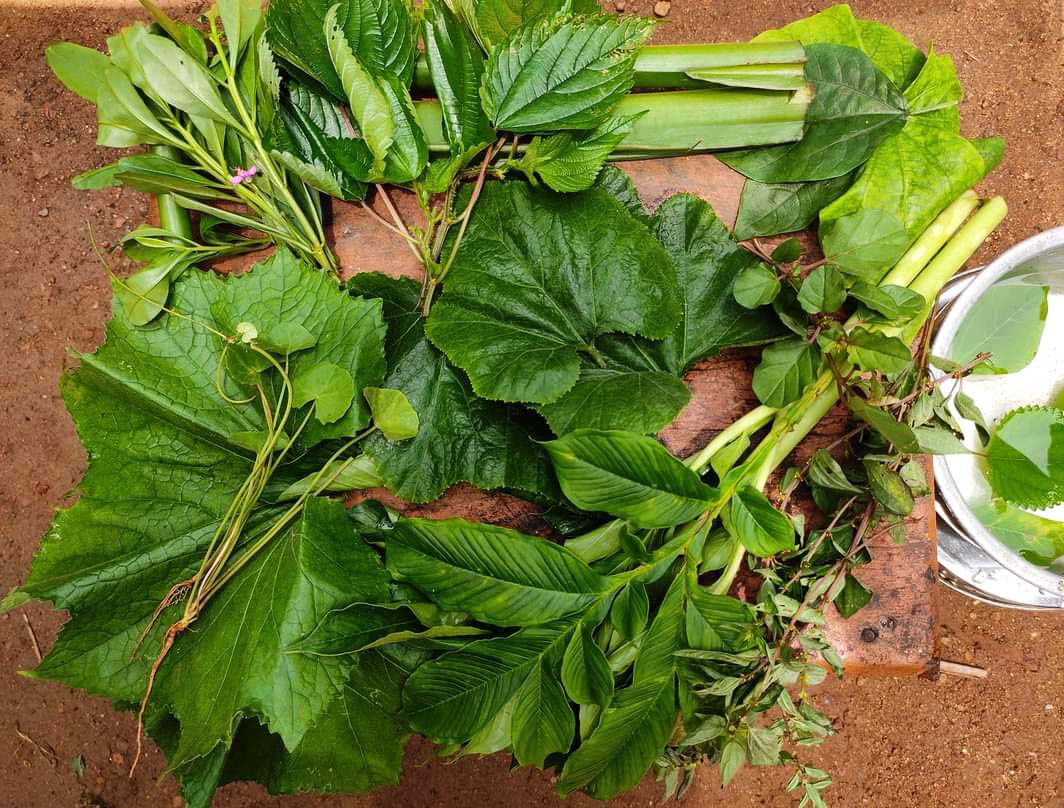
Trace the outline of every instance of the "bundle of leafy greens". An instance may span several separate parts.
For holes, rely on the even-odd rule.
[[[899,34],[838,6],[746,45],[651,49],[646,20],[606,16],[574,2],[431,1],[415,12],[400,0],[273,0],[263,20],[257,0],[225,0],[205,16],[208,37],[153,10],[156,26],[128,28],[111,43],[111,59],[66,46],[49,51],[61,77],[99,105],[102,136],[177,148],[96,174],[165,195],[159,204],[197,212],[200,241],[166,228],[131,242],[186,259],[257,247],[256,232],[281,245],[273,256],[236,278],[190,271],[163,281],[115,280],[116,304],[106,343],[63,380],[64,395],[91,458],[78,502],[58,515],[26,580],[1,607],[43,598],[71,617],[33,677],[63,681],[137,711],[193,806],[207,806],[220,783],[254,779],[273,791],[361,792],[400,779],[404,740],[416,731],[458,756],[509,750],[517,764],[556,769],[559,790],[612,798],[653,770],[671,795],[683,792],[700,763],[715,762],[725,784],[743,764],[792,766],[802,805],[820,806],[830,777],[797,755],[833,731],[806,690],[842,664],[821,631],[829,604],[849,617],[872,597],[852,571],[870,560],[869,542],[886,531],[898,537],[917,497],[927,493],[920,456],[959,450],[958,431],[927,368],[927,316],[939,291],[1001,221],[1006,206],[969,191],[1001,154],[1000,142],[969,142],[956,133],[959,84],[948,58],[921,52]],[[684,373],[725,348],[764,345],[752,384],[760,403],[691,457],[677,460],[654,437],[690,399]],[[324,244],[321,194],[358,201],[373,187],[424,270],[422,282],[363,272],[338,285]],[[649,213],[608,157],[682,152],[710,144],[748,177],[734,234],[704,201],[681,193]],[[408,503],[433,501],[457,481],[517,494],[546,507],[550,538],[459,519],[408,519],[370,499],[349,509],[329,493],[385,487]],[[788,468],[791,452],[839,401],[854,419],[846,438]],[[403,223],[384,185],[407,186],[421,204],[422,222]],[[819,220],[823,257],[794,238],[760,242]],[[793,504],[804,490],[822,513],[811,530]],[[412,102],[414,76],[437,100]],[[628,93],[633,86],[674,88],[668,93]]]

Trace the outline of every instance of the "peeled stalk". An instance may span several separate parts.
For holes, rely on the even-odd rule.
[[[762,90],[703,89],[626,95],[614,108],[613,115],[624,116],[645,113],[633,126],[629,134],[614,151],[610,159],[639,159],[683,154],[691,152],[747,147],[797,141],[802,138],[806,111],[811,100],[811,94],[804,89],[797,92]],[[441,108],[437,100],[424,100],[415,103],[418,118],[432,152],[442,153],[450,150],[443,130]]]
[[[798,89],[805,81],[795,81],[794,76],[803,77],[806,54],[799,42],[761,42],[757,43],[714,43],[646,46],[640,49],[635,62],[635,89],[686,89],[702,87],[708,82],[731,86],[770,89]],[[431,92],[433,87],[426,59],[422,56],[417,62],[413,84],[416,90]]]

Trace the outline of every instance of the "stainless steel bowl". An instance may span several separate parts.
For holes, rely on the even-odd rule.
[[[1064,226],[1033,237],[1013,247],[984,268],[961,274],[945,289],[940,302],[940,319],[931,349],[936,356],[949,356],[954,338],[978,299],[997,284],[1026,281],[1049,287],[1049,308],[1040,348],[1032,364],[1017,373],[965,381],[964,388],[992,422],[1019,405],[1049,403],[1059,392],[1064,379]],[[940,570],[943,582],[964,594],[996,605],[1029,609],[1064,609],[1064,574],[1032,564],[996,538],[975,514],[970,503],[987,490],[975,456],[954,455],[934,458]],[[1048,515],[1064,522],[1064,509],[1057,508]],[[945,381],[943,391],[949,395],[955,382]]]

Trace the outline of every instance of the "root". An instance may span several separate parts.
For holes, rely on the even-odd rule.
[[[144,721],[145,713],[159,668],[172,648],[178,636],[187,628],[191,621],[187,616],[170,626],[166,633],[159,653],[152,664],[147,681],[146,690],[139,707],[137,721],[137,728],[136,751],[128,777],[133,778],[142,753]]]
[[[137,639],[130,656],[130,662],[135,659],[140,648],[147,636],[155,625],[163,612],[172,605],[184,599],[192,588],[195,580],[191,578],[175,584],[159,604],[153,613],[149,621]]]

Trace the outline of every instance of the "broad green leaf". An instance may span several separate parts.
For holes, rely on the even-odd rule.
[[[175,136],[159,120],[147,105],[125,74],[115,67],[107,67],[104,72],[104,82],[98,87],[96,100],[98,126],[97,145],[122,148],[144,144],[176,144]]]
[[[1059,560],[1064,554],[1064,523],[1033,514],[999,500],[993,500],[973,505],[973,512],[988,530],[999,540],[1022,556],[1028,562],[1044,567],[1057,566]]]
[[[773,262],[780,265],[791,264],[798,261],[801,257],[802,247],[800,239],[793,237],[784,240],[774,248],[770,256]]]
[[[868,283],[877,283],[886,272],[904,253],[910,241],[904,223],[887,210],[865,208],[832,221],[827,227],[821,229],[821,238],[825,256],[846,273]]]
[[[487,490],[503,488],[534,493],[555,495],[556,487],[547,454],[534,440],[547,437],[547,431],[536,418],[520,408],[481,399],[471,391],[468,379],[425,339],[419,310],[419,284],[411,279],[395,279],[372,273],[359,273],[349,282],[353,291],[369,298],[382,298],[388,329],[387,354],[389,371],[383,385],[403,391],[420,418],[419,434],[401,444],[393,444],[381,436],[372,436],[366,440],[365,451],[375,460],[386,486],[407,502],[425,502],[438,498],[450,485],[465,481]]]
[[[975,369],[974,373],[1013,373],[1021,370],[1033,360],[1039,348],[1048,312],[1048,287],[1023,284],[996,284],[981,295],[961,323],[951,344],[949,358],[961,365],[969,363],[980,353],[991,353],[990,359]]]
[[[863,281],[854,281],[849,290],[850,295],[867,306],[890,320],[901,319],[910,319],[919,315],[927,304],[920,294],[905,287],[890,284],[880,285],[870,284]]]
[[[629,176],[615,165],[609,164],[604,167],[596,181],[595,186],[606,191],[625,207],[628,213],[641,222],[649,225],[651,217],[644,206],[638,190]]]
[[[672,264],[663,247],[606,192],[596,189],[578,194],[557,195],[513,182],[487,184],[479,200],[457,258],[444,283],[445,293],[433,307],[426,334],[455,364],[468,372],[474,390],[483,398],[546,404],[557,400],[577,382],[581,353],[593,353],[596,337],[613,331],[660,338],[668,334],[681,314]]]
[[[762,557],[768,557],[780,552],[791,550],[795,547],[795,533],[794,526],[790,519],[774,507],[764,494],[748,485],[739,489],[732,498],[730,512],[733,532],[735,537],[751,554]]]
[[[846,175],[866,161],[883,141],[903,127],[906,115],[906,103],[901,93],[870,59],[857,49],[833,44],[817,44],[806,48],[808,59],[805,68],[806,79],[814,85],[816,94],[807,111],[804,136],[797,143],[724,153],[720,158],[730,167],[759,182],[782,183],[829,179]]]
[[[984,176],[994,170],[1000,163],[1003,158],[1006,147],[1006,143],[1004,139],[995,137],[993,138],[976,138],[969,141],[973,147],[977,150],[984,162]]]
[[[761,361],[754,371],[752,386],[759,401],[769,406],[780,407],[798,399],[809,384],[814,381],[819,371],[821,360],[820,350],[815,343],[811,343],[800,337],[793,337],[786,340],[767,346],[762,353]]]
[[[107,55],[74,43],[63,42],[50,45],[45,49],[45,57],[49,66],[58,79],[69,89],[82,98],[93,103],[97,103],[99,88],[105,83],[105,72],[111,62]]]
[[[850,174],[831,179],[813,182],[783,183],[762,183],[747,179],[743,189],[733,235],[739,240],[799,231],[809,226],[816,218],[820,210],[839,197],[853,183]]]
[[[230,64],[235,70],[244,47],[251,38],[262,17],[262,4],[257,0],[217,0],[217,6],[225,35]]]
[[[373,156],[373,164],[370,179],[382,177],[385,170],[385,161],[395,140],[397,126],[394,116],[390,97],[386,93],[383,81],[379,81],[363,64],[353,51],[347,40],[338,20],[338,5],[330,9],[323,22],[329,54],[344,91],[353,116],[364,140]]]
[[[320,84],[337,101],[347,100],[347,93],[331,60],[324,26],[325,18],[332,7],[337,6],[336,19],[350,48],[361,63],[373,72],[394,75],[408,85],[413,75],[417,52],[415,47],[416,29],[412,21],[408,5],[402,0],[318,0],[271,0],[266,11],[267,34],[269,42],[277,56]]]
[[[685,633],[684,611],[685,577],[677,574],[670,585],[650,626],[639,642],[639,649],[633,671],[633,684],[672,678],[676,668],[676,653],[684,645]]]
[[[955,133],[936,124],[931,113],[910,117],[902,130],[882,143],[865,167],[859,178],[847,192],[821,211],[821,235],[828,233],[838,220],[862,210],[888,211],[901,222],[907,237],[906,245],[917,239],[939,212],[982,177],[985,165],[978,151],[967,141]]]
[[[515,697],[511,727],[514,756],[521,765],[530,765],[542,768],[546,757],[559,752],[567,752],[572,743],[575,731],[575,719],[568,699],[556,674],[542,663],[533,667]]]
[[[635,52],[651,34],[653,22],[634,16],[615,18],[602,15],[574,18],[562,15],[545,19],[520,29],[490,53],[481,93],[485,111],[497,128],[514,132],[535,132],[545,130],[592,130],[605,119],[609,110],[633,85]]]
[[[967,454],[971,452],[959,438],[950,431],[940,427],[916,427],[914,431],[922,452],[933,455]]]
[[[910,514],[914,506],[913,496],[904,481],[898,473],[888,468],[883,463],[866,459],[863,464],[868,478],[869,487],[875,499],[890,512],[904,517]]]
[[[745,742],[738,736],[733,736],[725,742],[722,748],[719,766],[722,785],[726,787],[746,762],[747,751]]]
[[[320,474],[316,470],[288,486],[276,500],[281,502],[297,498],[306,492],[316,490],[319,485],[325,484],[324,492],[342,492],[381,487],[383,482],[375,462],[367,455],[363,454],[351,459],[330,461],[322,470]]]
[[[313,401],[315,418],[321,423],[327,425],[339,420],[351,406],[355,396],[354,381],[349,371],[331,362],[324,362],[303,369],[292,378],[293,396],[293,405],[300,408]]]
[[[755,309],[768,304],[772,302],[780,292],[781,286],[777,273],[765,264],[760,262],[742,269],[736,276],[733,288],[733,296],[740,305],[748,309]]]
[[[603,166],[613,150],[628,134],[634,121],[640,117],[642,113],[632,116],[608,117],[594,130],[576,135],[565,131],[545,138],[535,136],[517,166],[533,181],[537,175],[551,189],[561,192],[573,192],[586,190],[593,186]]]
[[[419,667],[409,679],[403,692],[404,716],[412,729],[440,742],[464,742],[491,723],[519,690],[535,668],[560,657],[571,632],[571,625],[562,623],[525,628],[509,636],[475,641],[460,650],[446,654]]]
[[[169,295],[171,282],[189,267],[196,257],[176,251],[164,253],[150,264],[132,275],[113,284],[116,297],[121,301],[126,317],[131,324],[138,326],[146,325],[156,318],[166,305]]]
[[[71,186],[77,190],[99,190],[103,188],[116,186],[122,183],[115,177],[120,169],[120,162],[116,162],[85,171],[71,178]]]
[[[602,511],[623,519],[640,528],[670,527],[697,517],[707,509],[716,493],[653,438],[617,431],[579,430],[546,444],[564,493],[578,508],[589,511]]]
[[[847,574],[842,588],[835,597],[833,602],[841,615],[846,619],[850,618],[871,601],[873,594],[855,577],[851,574]]]
[[[844,493],[855,494],[861,494],[863,490],[850,482],[839,463],[825,449],[818,449],[810,461],[808,472],[808,480],[813,485]]]
[[[1050,507],[1064,502],[1064,411],[1046,407],[1028,407],[1009,412],[998,424],[986,449],[988,479],[996,496],[1021,507],[1039,509]]]
[[[387,564],[394,576],[413,584],[443,608],[465,612],[482,621],[502,626],[524,626],[545,623],[585,609],[600,600],[610,583],[570,551],[545,539],[504,528],[457,519],[444,520],[404,519],[398,522],[387,543]]]
[[[474,30],[486,49],[490,51],[496,45],[504,41],[515,31],[537,20],[571,11],[578,14],[588,14],[600,11],[599,5],[592,0],[577,0],[571,3],[566,0],[472,0],[468,23]]]
[[[568,758],[558,779],[557,790],[564,795],[582,788],[597,799],[609,799],[621,792],[636,786],[661,752],[673,729],[677,715],[674,675],[643,682],[618,691],[610,704],[603,712],[596,728]]]
[[[779,764],[782,740],[781,735],[782,730],[777,731],[767,727],[750,727],[747,734],[747,752],[749,763],[756,766],[774,766]]]
[[[847,405],[853,414],[870,426],[899,451],[909,453],[919,452],[919,444],[912,429],[906,424],[899,421],[887,411],[869,404],[861,399],[851,396],[847,401]]]
[[[852,361],[863,370],[883,373],[889,375],[900,373],[912,363],[912,351],[900,338],[858,327],[848,333],[849,354]]]
[[[228,109],[219,91],[216,79],[206,68],[172,41],[164,37],[149,34],[142,37],[138,43],[140,60],[147,80],[158,95],[169,104],[195,117],[207,119],[234,127],[241,126]]]
[[[422,32],[425,44],[425,55],[434,88],[442,108],[444,130],[453,155],[459,155],[474,147],[491,142],[496,137],[480,103],[480,85],[484,70],[483,55],[471,32],[463,24],[447,4],[441,0],[435,0],[424,5]]]
[[[844,278],[832,264],[825,264],[813,270],[803,281],[798,294],[798,300],[803,309],[811,314],[834,312],[841,307],[846,297],[847,291]]]
[[[563,655],[561,670],[561,678],[570,699],[579,704],[592,704],[602,706],[608,704],[613,695],[614,684],[613,673],[603,652],[594,641],[586,624],[581,622],[576,627]]]
[[[641,633],[647,624],[649,613],[649,599],[645,586],[636,580],[625,585],[614,599],[611,608],[610,615],[611,623],[622,638],[631,640]]]
[[[361,200],[367,191],[365,182],[370,176],[373,158],[365,141],[355,136],[344,116],[342,108],[328,97],[298,83],[290,82],[278,108],[280,115],[275,117],[273,126],[267,134],[266,143],[272,154],[306,182],[321,191],[346,200]]]
[[[693,607],[706,627],[720,640],[718,646],[735,651],[745,650],[757,645],[759,634],[754,613],[750,606],[729,595],[715,594],[700,586],[689,586],[687,591],[689,617]]]
[[[963,90],[952,59],[949,55],[937,55],[931,49],[919,74],[911,85],[905,89],[904,95],[910,114],[915,115],[955,106],[963,99]]]
[[[419,426],[418,416],[407,398],[400,390],[389,388],[366,387],[363,391],[371,410],[374,423],[389,441],[397,441],[406,440],[417,435]]]

